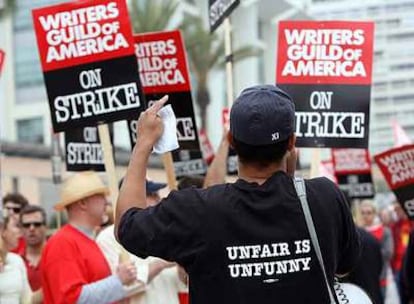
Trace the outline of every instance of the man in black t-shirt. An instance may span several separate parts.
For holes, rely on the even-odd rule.
[[[153,146],[162,134],[162,120],[156,115],[166,100],[160,100],[141,115],[137,125],[137,132],[140,136],[132,154],[126,177],[119,195],[116,211],[116,235],[121,244],[129,251],[141,257],[150,255],[177,262],[185,268],[190,278],[190,303],[202,304],[281,303],[330,303],[322,272],[311,243],[304,216],[292,180],[296,158],[294,126],[295,116],[293,102],[287,94],[274,85],[250,87],[242,92],[231,108],[229,141],[239,156],[239,179],[234,183],[218,185],[202,190],[193,188],[172,192],[155,207],[145,207],[145,179],[147,162]],[[333,285],[334,273],[344,274],[351,270],[359,254],[359,239],[344,196],[336,186],[326,178],[317,178],[306,181],[308,200],[318,236],[328,278]]]

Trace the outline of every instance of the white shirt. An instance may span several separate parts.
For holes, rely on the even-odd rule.
[[[4,268],[0,273],[0,304],[27,304],[31,303],[31,296],[32,292],[28,281],[27,274],[23,259],[19,255],[9,252],[6,256]]]
[[[137,266],[137,277],[138,283],[132,285],[127,287],[129,294],[135,294],[130,299],[130,304],[179,304],[178,293],[187,291],[186,287],[179,279],[177,266],[165,269],[158,274],[149,284],[148,282],[149,268],[149,264],[158,259],[154,257],[150,257],[143,259],[128,253],[130,261],[131,261]],[[120,256],[122,251],[126,252],[117,241],[114,236],[114,226],[111,225],[100,232],[96,240],[97,244],[101,249],[109,264],[112,272],[115,273],[119,262]]]

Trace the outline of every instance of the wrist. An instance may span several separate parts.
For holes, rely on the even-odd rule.
[[[149,143],[144,141],[138,141],[135,146],[134,148],[134,152],[141,154],[139,155],[144,155],[149,157],[149,156],[151,153],[153,148],[152,144]]]

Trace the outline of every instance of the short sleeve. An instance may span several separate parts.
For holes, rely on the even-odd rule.
[[[339,208],[339,213],[340,219],[342,223],[342,236],[341,249],[339,253],[339,259],[337,268],[336,273],[341,274],[345,274],[351,271],[356,264],[359,258],[360,254],[361,247],[360,242],[360,237],[358,232],[355,226],[349,206],[348,202],[343,193],[336,185],[334,185],[336,192],[336,198],[337,204]]]
[[[144,209],[132,208],[125,213],[121,219],[118,231],[118,238],[120,242],[127,250],[136,255],[143,258],[150,256],[159,257],[169,261],[174,261],[186,267],[190,267],[198,253],[202,249],[204,242],[202,230],[204,219],[205,205],[196,189],[191,188],[179,191],[172,191],[168,197],[162,200],[158,205]]]

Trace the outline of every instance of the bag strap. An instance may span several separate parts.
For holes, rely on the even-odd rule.
[[[327,278],[327,276],[321,252],[318,239],[312,217],[308,203],[306,193],[306,189],[304,179],[299,177],[294,177],[294,184],[296,191],[301,203],[307,226],[311,239],[312,244],[315,250],[315,252],[322,270],[325,282],[328,290],[331,303],[338,303],[337,298],[335,297]]]

